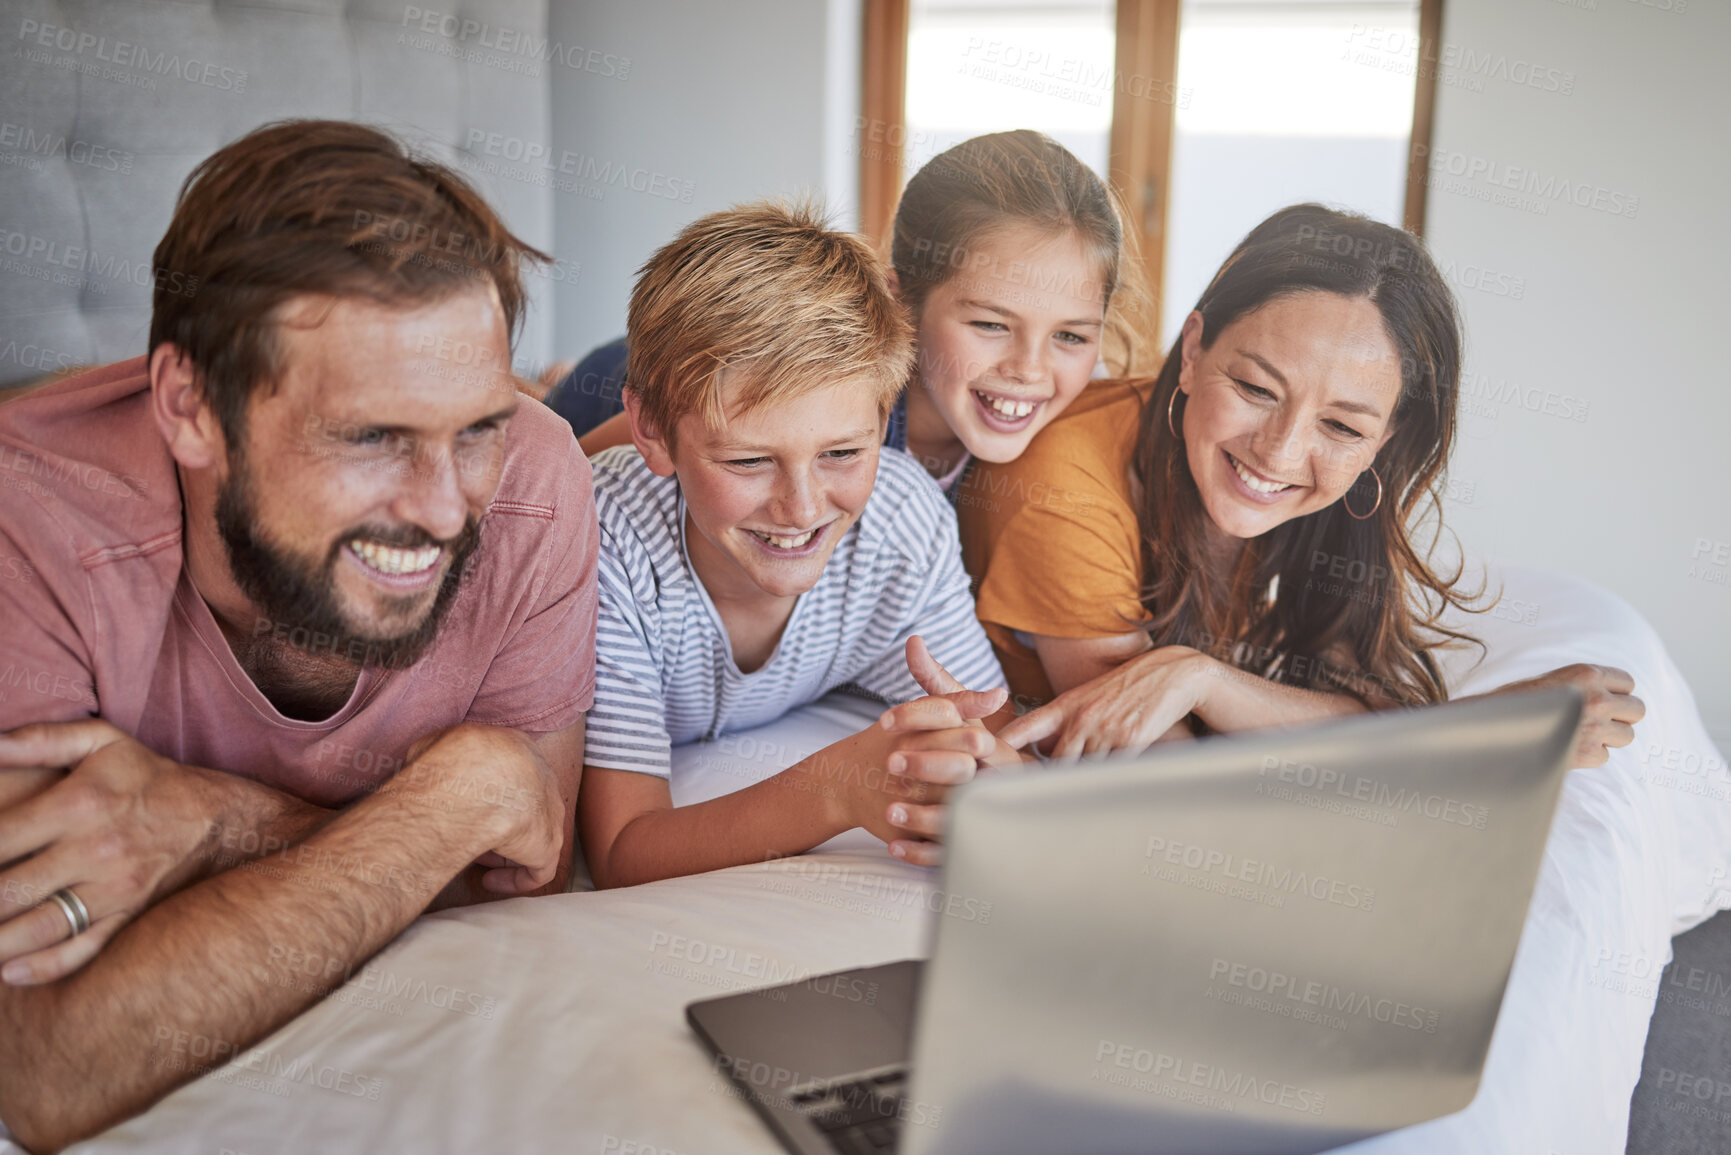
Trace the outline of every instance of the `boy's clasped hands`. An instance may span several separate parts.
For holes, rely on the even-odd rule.
[[[920,636],[913,636],[905,647],[910,672],[928,696],[888,708],[873,727],[859,735],[868,745],[865,774],[839,775],[846,786],[834,796],[849,821],[888,843],[890,853],[912,863],[930,866],[940,861],[946,797],[951,789],[971,780],[979,770],[1022,762],[1022,756],[996,738],[984,721],[1004,708],[1009,692],[1002,687],[987,691],[969,691],[935,660]]]

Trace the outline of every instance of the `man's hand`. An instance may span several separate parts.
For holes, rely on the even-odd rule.
[[[129,922],[89,965],[51,985],[0,989],[0,1116],[19,1142],[34,1149],[57,1150],[135,1113],[198,1072],[194,1068],[153,1062],[151,1048],[165,1030],[190,1032],[245,1048],[325,994],[278,955],[285,941],[350,973],[424,911],[429,898],[470,863],[492,850],[521,865],[501,866],[491,881],[507,888],[537,885],[555,873],[562,838],[557,789],[535,746],[515,731],[462,725],[437,736],[395,777],[336,816],[319,810],[318,827],[292,839],[295,851],[277,856],[266,869],[231,868],[184,887]],[[304,812],[252,805],[268,787],[204,770],[229,811],[270,820],[266,829],[285,833]],[[137,755],[118,738],[80,761]]]
[[[193,879],[215,819],[206,785],[208,773],[159,756],[105,721],[91,720],[30,725],[0,736],[0,965],[0,979],[13,984],[51,982],[85,965],[120,928],[154,902]],[[48,896],[69,887],[89,912],[89,929],[74,938],[68,918]]]
[[[560,782],[533,742],[519,730],[464,723],[419,741],[411,750],[405,766],[380,792],[401,793],[417,805],[441,811],[460,809],[471,812],[491,850],[480,861],[489,868],[482,877],[481,886],[500,894],[526,894],[547,884],[556,874],[565,840]]]
[[[1499,687],[1494,694],[1560,686],[1572,686],[1583,694],[1584,709],[1570,768],[1596,767],[1606,763],[1611,748],[1630,745],[1634,739],[1633,725],[1645,717],[1645,704],[1633,694],[1635,683],[1631,675],[1618,668],[1581,663],[1559,668],[1537,677]]]

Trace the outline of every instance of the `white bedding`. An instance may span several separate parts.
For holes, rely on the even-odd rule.
[[[857,831],[807,856],[613,892],[508,902],[423,918],[345,987],[227,1068],[175,1092],[151,1112],[75,1149],[86,1152],[546,1152],[630,1155],[766,1155],[780,1148],[712,1067],[682,1020],[685,1003],[714,994],[923,953],[928,872],[891,861],[875,841]],[[1489,658],[1470,670],[1464,656],[1448,664],[1456,693],[1470,693],[1579,659],[1619,665],[1633,671],[1650,711],[1634,745],[1602,767],[1570,774],[1478,1097],[1465,1112],[1350,1147],[1354,1155],[1479,1152],[1573,1155],[1623,1152],[1629,1106],[1670,937],[1731,902],[1731,781],[1704,731],[1691,695],[1648,625],[1614,595],[1550,572],[1508,569],[1505,608],[1468,626],[1489,644]],[[703,794],[733,789],[870,720],[871,704],[834,697],[759,731],[681,753],[703,766]]]

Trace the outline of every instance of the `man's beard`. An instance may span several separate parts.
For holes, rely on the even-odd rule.
[[[243,461],[231,460],[229,474],[219,492],[215,515],[233,577],[264,619],[254,637],[268,634],[306,652],[337,657],[353,664],[395,669],[411,667],[431,645],[454,600],[479,541],[478,523],[471,515],[457,537],[443,542],[414,527],[359,527],[339,535],[322,563],[312,563],[270,542],[261,530],[250,476]],[[377,638],[358,633],[344,615],[337,597],[335,571],[344,543],[358,538],[408,550],[437,544],[446,548],[451,560],[431,605],[417,625],[398,635]],[[413,598],[387,599],[387,604],[407,605]]]

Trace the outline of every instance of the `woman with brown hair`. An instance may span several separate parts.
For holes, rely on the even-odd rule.
[[[1009,744],[1046,743],[1058,757],[1144,747],[1164,737],[1300,722],[1364,710],[1435,703],[1448,696],[1432,650],[1472,640],[1442,623],[1445,610],[1470,608],[1456,572],[1441,574],[1413,536],[1428,520],[1440,536],[1440,488],[1454,435],[1461,353],[1454,299],[1429,257],[1411,235],[1359,216],[1305,204],[1280,211],[1252,231],[1225,262],[1186,321],[1158,377],[1097,383],[1012,464],[978,469],[958,499],[967,567],[979,580],[978,607],[1024,715],[1001,732]],[[1623,671],[1580,664],[1533,681],[1577,684],[1589,701],[1577,754],[1580,765],[1604,762],[1606,746],[1627,745],[1643,709]]]

